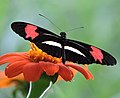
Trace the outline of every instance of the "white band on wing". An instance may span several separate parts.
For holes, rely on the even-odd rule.
[[[62,48],[60,43],[59,43],[52,41],[43,41],[45,42],[41,42],[43,43],[54,46],[61,48]]]
[[[85,58],[85,55],[81,52],[78,50],[74,48],[69,46],[65,46],[65,49],[68,50],[72,51],[80,55],[83,55]]]
[[[85,58],[85,55],[77,49],[74,48],[69,46],[65,46],[65,49],[76,53],[80,55],[83,55]],[[52,41],[43,41],[45,42],[41,42],[43,43],[54,46],[61,48],[62,48],[60,43],[59,43]]]

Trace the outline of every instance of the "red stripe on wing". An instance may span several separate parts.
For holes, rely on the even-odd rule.
[[[93,46],[91,46],[92,51],[90,51],[91,55],[94,57],[95,61],[99,60],[100,62],[101,63],[102,63],[103,55],[100,49],[97,48]]]
[[[32,40],[38,36],[39,34],[35,31],[37,28],[38,27],[28,24],[27,25],[25,28],[25,31],[27,35],[26,36],[25,38],[27,38],[31,37],[32,39]]]

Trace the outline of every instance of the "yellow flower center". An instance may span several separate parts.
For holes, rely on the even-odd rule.
[[[33,43],[30,43],[31,48],[28,52],[29,57],[30,55],[30,60],[33,62],[37,62],[42,61],[56,63],[60,63],[61,62],[61,58],[53,57],[52,56],[47,54],[47,53],[44,52],[40,49]]]

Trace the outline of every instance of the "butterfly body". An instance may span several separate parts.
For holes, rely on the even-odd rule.
[[[101,49],[96,47],[82,42],[69,39],[66,38],[66,33],[61,31],[60,36],[52,32],[37,26],[29,23],[23,22],[15,22],[11,24],[13,31],[22,37],[26,40],[30,40],[28,41],[35,43],[38,47],[38,48],[42,49],[42,50],[50,55],[57,57],[62,57],[62,62],[65,63],[65,61],[71,61],[80,64],[90,64],[95,63],[105,65],[115,65],[116,63],[116,59],[110,54]]]
[[[66,59],[65,49],[64,48],[66,41],[66,33],[65,32],[61,32],[60,34],[61,36],[61,40],[62,52],[62,62],[65,63]]]

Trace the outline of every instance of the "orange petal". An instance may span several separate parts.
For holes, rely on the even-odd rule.
[[[26,59],[26,60],[30,58],[28,57],[27,53],[23,53],[25,52],[21,53],[13,53],[5,54],[1,56],[0,57],[0,65],[1,65],[8,62],[11,63],[15,61],[20,60]]]
[[[5,88],[6,87],[13,86],[15,84],[13,83],[12,83],[10,78],[7,78],[7,75],[6,77],[4,71],[0,71],[0,88]]]
[[[71,67],[69,68],[72,72],[74,76],[78,71]],[[57,79],[57,81],[63,80],[63,78],[59,75]]]
[[[28,54],[25,52],[15,52],[13,53],[8,53],[1,56],[0,55],[0,60],[1,60],[7,57],[16,56],[22,56]]]
[[[23,66],[27,63],[29,62],[27,61],[17,61],[15,62],[10,64],[6,67],[5,72],[6,76],[8,76],[10,78],[16,76],[21,73],[22,73]]]
[[[69,66],[77,70],[82,73],[87,80],[91,79],[91,76],[87,70],[84,70],[86,69],[76,64],[72,63],[67,63],[64,65]]]
[[[46,73],[47,75],[52,76],[56,73],[58,72],[59,68],[59,66],[53,63],[49,62],[40,61],[39,63],[41,67]]]
[[[14,63],[16,61],[23,61],[24,59],[24,58],[13,56],[14,57],[9,57],[5,58],[0,61],[0,65],[7,63]]]
[[[94,76],[93,75],[89,70],[87,64],[82,65],[84,66],[84,68],[89,74],[92,80],[94,80]]]
[[[71,81],[74,75],[73,74],[71,70],[61,63],[60,63],[56,65],[60,66],[59,67],[59,69],[58,74],[66,81]]]
[[[94,78],[93,74],[89,71],[88,72],[90,76],[90,79],[94,80]]]
[[[17,82],[13,81],[15,80],[19,80],[23,81],[24,80],[23,75],[24,74],[21,74],[13,78],[7,78],[7,75],[6,77],[4,71],[0,71],[0,88],[4,88],[12,86],[17,85]]]
[[[30,83],[30,81],[34,82],[38,80],[43,72],[43,71],[40,66],[39,63],[30,63],[26,64],[23,68],[23,74],[25,78],[25,80],[29,81]]]

